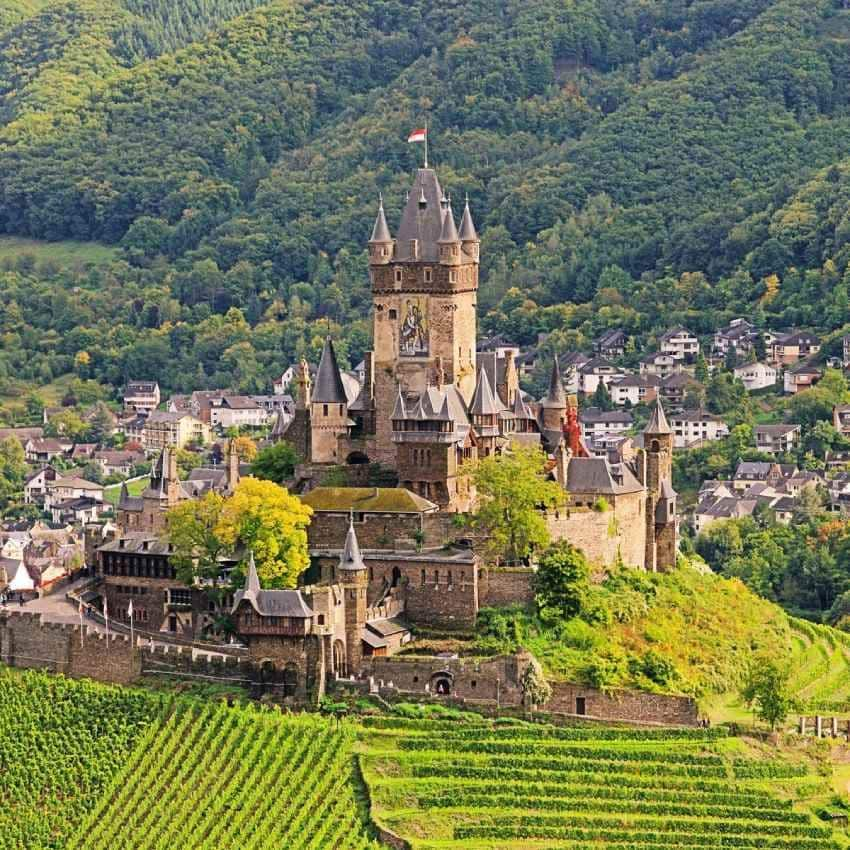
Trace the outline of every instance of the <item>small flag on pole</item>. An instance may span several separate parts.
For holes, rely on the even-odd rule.
[[[82,599],[79,600],[79,605],[80,631],[80,638],[81,648],[84,644],[83,633],[83,622],[84,608]]]
[[[103,612],[104,616],[106,632],[107,644],[107,651],[109,647],[109,623],[108,606],[108,602],[106,598],[104,598]]]
[[[421,142],[425,142],[427,138],[427,128],[422,128],[420,129],[416,129],[411,132],[408,138],[408,143]]]
[[[133,637],[133,605],[132,600],[130,600],[127,611],[130,622],[131,642],[132,647],[134,642]]]

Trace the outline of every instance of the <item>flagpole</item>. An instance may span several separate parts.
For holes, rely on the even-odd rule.
[[[424,161],[424,168],[427,169],[428,167],[428,123],[426,119],[425,126],[425,130]]]

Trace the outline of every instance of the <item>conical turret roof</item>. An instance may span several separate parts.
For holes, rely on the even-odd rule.
[[[382,198],[379,203],[379,210],[374,225],[370,242],[373,243],[387,243],[392,241],[392,239],[389,228],[387,224]]]
[[[395,404],[391,415],[391,419],[396,420],[403,420],[407,418],[407,413],[404,398],[402,393],[401,386],[399,386]]]
[[[502,406],[498,404],[491,388],[488,376],[485,369],[480,369],[478,373],[478,378],[472,400],[470,406],[470,413],[474,415],[497,415],[503,410]]]
[[[365,565],[362,558],[353,523],[353,519],[351,519],[339,565],[340,570],[352,571],[365,570]]]
[[[342,380],[340,371],[332,342],[328,336],[325,342],[317,373],[311,401],[317,403],[347,403],[347,397]]]
[[[441,244],[447,244],[460,242],[450,201],[443,216],[441,232],[438,242]]]
[[[468,198],[467,198],[461,222],[460,233],[460,239],[464,242],[476,242],[480,241],[472,219]]]
[[[566,409],[567,405],[566,398],[561,377],[560,369],[557,357],[555,357],[551,374],[548,392],[546,396],[541,403],[544,408],[549,408]]]
[[[279,409],[273,426],[271,432],[271,437],[278,437],[283,436],[287,429],[288,421],[282,409]]]
[[[252,549],[249,559],[248,571],[246,577],[245,596],[251,595],[256,600],[260,592],[261,587],[255,563],[254,554]]]
[[[644,430],[644,434],[655,435],[662,435],[671,434],[672,432],[662,405],[660,398],[656,398],[656,402],[647,425]]]

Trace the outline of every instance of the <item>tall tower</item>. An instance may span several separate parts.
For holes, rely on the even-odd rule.
[[[451,207],[432,168],[419,168],[401,217],[396,239],[392,240],[381,205],[369,245],[371,282],[373,295],[374,393],[376,420],[376,459],[391,463],[395,456],[392,437],[391,414],[400,388],[407,395],[423,393],[439,367],[447,384],[454,384],[467,404],[472,400],[476,378],[476,317],[480,243],[467,205],[458,233]]]
[[[541,402],[541,420],[542,430],[549,432],[561,432],[566,421],[567,407],[567,402],[557,357],[555,357],[553,363],[547,395]]]
[[[660,400],[657,398],[649,421],[643,433],[644,447],[639,459],[639,470],[641,478],[646,487],[646,543],[645,568],[650,571],[666,571],[675,567],[678,544],[678,521],[676,511],[676,494],[672,486],[673,435]]]
[[[351,520],[337,571],[337,579],[343,590],[345,610],[346,658],[348,674],[355,674],[359,671],[362,661],[362,632],[366,622],[368,578],[368,572],[363,561],[352,520]]]
[[[316,376],[316,380],[310,401],[310,418],[312,462],[317,463],[338,463],[338,437],[348,434],[348,402],[332,342],[329,337],[325,343]]]

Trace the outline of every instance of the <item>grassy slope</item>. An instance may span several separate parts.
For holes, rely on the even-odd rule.
[[[72,266],[92,264],[105,264],[116,258],[118,252],[115,247],[88,242],[77,242],[71,241],[49,242],[10,236],[0,236],[0,265],[5,261],[15,261],[24,256],[29,256],[40,262],[48,262],[63,266]]]
[[[141,478],[133,480],[127,482],[128,491],[130,496],[140,496],[149,483],[149,478],[146,476]],[[104,499],[115,506],[120,498],[121,484],[114,484],[104,489]]]
[[[411,722],[379,718],[363,737],[361,763],[370,792],[373,818],[410,841],[414,850],[446,850],[472,847],[505,850],[579,846],[545,831],[565,827],[586,830],[585,841],[622,842],[636,848],[657,846],[640,836],[650,832],[668,832],[663,838],[690,845],[686,837],[693,830],[711,835],[739,835],[737,842],[727,838],[727,846],[790,846],[833,847],[829,831],[813,826],[804,803],[820,801],[830,794],[830,779],[815,772],[830,772],[797,751],[777,761],[775,751],[741,739],[675,738],[653,731],[653,739],[616,740],[616,732],[604,727],[575,727],[558,730],[539,726]],[[457,830],[470,830],[475,837],[458,835]]]

